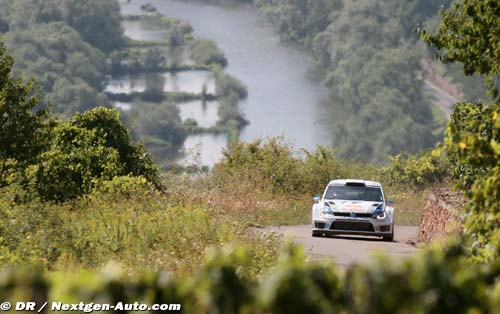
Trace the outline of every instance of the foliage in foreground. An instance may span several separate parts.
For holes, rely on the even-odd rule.
[[[479,261],[490,260],[500,255],[500,231],[498,227],[500,223],[500,110],[491,106],[486,106],[480,103],[474,104],[457,104],[447,131],[447,143],[449,157],[452,161],[454,175],[458,181],[457,185],[465,190],[467,196],[471,201],[464,210],[465,218],[464,232],[471,237],[470,253]]]
[[[428,44],[438,49],[438,58],[446,63],[459,62],[465,75],[484,75],[486,84],[494,102],[487,104],[481,102],[457,104],[447,128],[446,139],[446,149],[453,168],[453,173],[458,182],[458,186],[466,190],[466,195],[471,201],[463,211],[465,223],[464,232],[469,237],[468,252],[475,260],[483,262],[497,258],[500,254],[500,193],[500,110],[498,80],[500,73],[500,49],[497,36],[500,26],[500,13],[498,1],[488,0],[471,0],[467,1],[458,1],[448,10],[441,12],[441,22],[435,34],[431,34],[421,30],[421,35]]]
[[[284,313],[347,313],[354,314],[371,313],[375,314],[396,313],[499,313],[500,285],[499,281],[500,269],[498,264],[479,266],[467,261],[458,247],[454,246],[444,251],[436,249],[422,252],[419,256],[396,265],[383,258],[368,266],[351,266],[342,277],[333,263],[307,263],[299,247],[291,247],[272,272],[257,282],[245,275],[246,266],[252,259],[251,254],[240,248],[229,250],[214,250],[205,257],[202,269],[197,275],[180,279],[172,278],[165,273],[145,274],[138,279],[125,281],[116,266],[109,265],[102,273],[85,271],[81,273],[44,273],[36,269],[11,269],[1,272],[0,297],[5,301],[34,300],[41,304],[46,300],[71,303],[131,303],[138,302],[152,304],[181,304],[183,313]]]

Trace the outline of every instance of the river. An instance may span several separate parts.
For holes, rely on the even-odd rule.
[[[141,14],[140,5],[148,3],[152,4],[161,14],[188,21],[193,25],[195,35],[213,40],[224,52],[229,62],[226,72],[238,78],[248,87],[249,97],[240,103],[241,110],[250,124],[243,129],[240,135],[240,141],[250,141],[259,138],[281,136],[296,148],[314,149],[317,144],[330,145],[332,134],[331,116],[328,112],[328,106],[324,103],[329,97],[328,89],[310,78],[314,63],[306,52],[282,43],[277,33],[255,7],[247,5],[240,5],[228,7],[173,0],[133,0],[129,3],[122,2],[122,14]],[[227,144],[225,138],[220,136],[206,134],[193,136],[186,141],[186,149],[190,149],[199,144],[201,159],[204,164],[213,164],[221,157],[220,149]],[[161,32],[143,34],[136,24],[125,31],[136,39],[152,40],[157,36],[161,36]]]

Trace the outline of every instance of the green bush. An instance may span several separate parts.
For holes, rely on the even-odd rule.
[[[263,191],[270,191],[274,193],[280,193],[291,194],[295,197],[306,194],[310,195],[322,193],[327,183],[334,179],[359,178],[376,180],[381,177],[378,168],[372,164],[364,164],[337,157],[331,149],[319,145],[314,151],[301,150],[303,157],[296,154],[291,146],[285,144],[281,138],[272,138],[266,141],[259,140],[251,143],[233,143],[230,151],[225,152],[223,160],[214,167],[213,174],[214,178],[234,180],[238,182],[250,182]]]
[[[144,274],[134,279],[127,279],[117,265],[110,264],[100,272],[90,271],[66,273],[45,273],[36,268],[13,268],[2,271],[0,278],[0,299],[11,302],[33,300],[40,305],[47,301],[71,303],[112,303],[181,304],[183,313],[277,313],[311,313],[322,314],[347,313],[352,314],[423,313],[476,313],[495,314],[500,310],[498,300],[500,288],[498,264],[478,266],[467,261],[457,246],[445,250],[435,249],[422,252],[419,256],[396,265],[385,259],[367,266],[352,266],[341,276],[333,263],[306,263],[303,253],[296,247],[291,247],[274,270],[259,281],[246,277],[243,271],[253,256],[243,249],[228,250],[216,250],[206,256],[201,271],[194,276],[174,278],[163,272]]]
[[[120,120],[119,111],[103,108],[97,108],[81,114],[75,114],[70,120],[62,122],[54,128],[51,148],[41,154],[39,163],[35,164],[34,177],[37,191],[43,200],[62,201],[77,197],[90,192],[94,187],[96,180],[111,180],[113,177],[123,175],[142,176],[159,188],[160,186],[157,169],[152,160],[151,156],[139,145],[133,143],[129,133]]]
[[[222,179],[231,180],[249,181],[255,184],[256,189],[271,191],[275,193],[295,193],[302,190],[302,184],[300,174],[300,166],[301,160],[297,157],[293,156],[293,151],[291,147],[282,143],[281,139],[277,138],[273,138],[265,142],[258,140],[251,143],[232,143],[231,150],[224,153],[224,159],[213,168],[214,175]]]
[[[116,176],[109,180],[98,180],[92,192],[93,195],[113,196],[111,197],[115,198],[119,198],[126,194],[128,196],[133,195],[148,194],[153,191],[155,191],[152,183],[148,181],[145,177],[139,176]]]
[[[191,51],[191,58],[197,63],[195,64],[206,65],[216,64],[223,67],[227,66],[228,62],[224,54],[217,45],[213,42],[209,40],[205,39],[197,39],[192,46]]]
[[[464,231],[470,238],[469,253],[478,261],[491,260],[500,254],[500,231],[498,227],[500,223],[500,113],[498,107],[475,104],[458,104],[453,113],[447,131],[446,143],[449,156],[454,166],[454,173],[458,181],[458,186],[465,189],[467,195],[471,201],[464,209]]]
[[[450,174],[450,165],[446,158],[442,148],[436,148],[435,150],[422,152],[418,155],[408,156],[402,153],[390,158],[392,163],[388,166],[381,168],[381,174],[385,181],[393,185],[406,186],[410,188],[417,189],[428,187],[433,184],[441,182],[447,179]]]
[[[300,173],[301,171],[301,179],[305,187],[305,191],[310,194],[314,193],[317,195],[322,193],[327,183],[332,179],[349,178],[362,178],[367,180],[376,178],[376,169],[374,165],[357,163],[353,161],[349,161],[338,156],[329,148],[318,145],[315,150],[311,152],[304,150],[305,158],[302,163]]]

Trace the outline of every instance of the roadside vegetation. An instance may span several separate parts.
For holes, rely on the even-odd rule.
[[[499,33],[500,19],[497,1],[471,0],[456,5],[444,12],[436,33],[419,32],[425,42],[436,48],[440,59],[446,62],[460,62],[466,75],[483,75],[491,101],[457,104],[446,129],[445,142],[430,151],[409,156],[398,155],[384,168],[337,157],[331,150],[321,147],[300,157],[279,139],[250,143],[233,143],[223,159],[211,172],[203,173],[194,168],[189,175],[160,174],[147,151],[133,141],[117,110],[96,108],[63,119],[41,108],[35,85],[12,75],[14,61],[0,44],[0,265],[9,267],[1,273],[0,298],[12,301],[25,300],[87,302],[142,300],[149,303],[181,303],[185,312],[199,313],[498,313],[500,309],[500,229],[500,119],[498,78],[500,74],[499,45],[489,40]],[[340,274],[332,263],[309,263],[299,247],[289,246],[279,261],[282,242],[273,235],[254,232],[255,224],[265,225],[303,222],[309,215],[311,196],[320,193],[327,181],[339,177],[362,177],[382,181],[388,189],[387,195],[403,193],[411,199],[434,185],[456,184],[470,201],[463,209],[464,231],[462,237],[423,251],[416,257],[395,265],[383,257],[366,266],[353,265]],[[406,210],[416,212],[414,201],[406,209],[401,205],[400,214]],[[42,265],[37,269],[20,267],[30,263]],[[123,266],[121,270],[108,261],[115,261]],[[107,265],[102,273],[94,271]]]
[[[197,272],[208,249],[228,245],[244,245],[254,255],[247,271],[255,278],[274,265],[283,242],[275,236],[256,232],[253,228],[274,225],[308,223],[312,196],[321,193],[326,182],[335,177],[361,177],[377,179],[381,171],[374,165],[365,165],[339,158],[329,149],[320,147],[301,158],[280,139],[249,143],[233,143],[223,160],[209,172],[194,168],[187,174],[173,172],[162,175],[146,150],[133,141],[130,133],[121,121],[119,111],[100,107],[61,120],[46,110],[38,109],[39,102],[33,85],[11,75],[13,60],[0,45],[1,84],[0,88],[1,118],[0,184],[0,228],[2,235],[0,246],[2,266],[39,262],[48,270],[96,269],[113,260],[119,262],[131,276],[139,274],[143,269],[168,270],[180,275]],[[411,167],[404,166],[388,169],[392,193],[400,192],[409,195],[443,179],[444,173],[437,171],[442,166],[429,156]],[[404,171],[407,177],[404,182],[397,181],[399,171]],[[415,182],[413,191],[406,190],[407,182]],[[160,131],[145,120],[143,127],[153,127],[153,132]]]
[[[198,271],[205,252],[209,248],[232,244],[246,246],[254,255],[251,269],[246,270],[256,277],[274,264],[280,248],[280,241],[276,236],[256,234],[249,229],[249,225],[236,215],[225,215],[225,211],[211,206],[206,189],[198,189],[192,184],[205,184],[189,177],[177,176],[166,178],[161,176],[149,153],[139,144],[134,143],[129,132],[120,120],[120,113],[116,110],[99,107],[82,113],[74,114],[70,119],[58,119],[52,113],[37,108],[39,103],[34,86],[10,75],[14,61],[0,44],[0,141],[1,145],[0,154],[0,262],[3,266],[36,263],[51,271],[58,270],[92,269],[100,267],[113,260],[123,265],[131,277],[147,269],[168,269],[178,275],[194,273]]]

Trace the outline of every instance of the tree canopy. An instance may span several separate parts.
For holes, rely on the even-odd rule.
[[[24,30],[14,29],[5,35],[5,40],[16,61],[14,68],[15,73],[22,73],[26,76],[35,76],[42,87],[43,104],[53,103],[57,112],[68,114],[78,111],[83,111],[89,108],[103,103],[106,99],[100,92],[106,66],[104,53],[82,40],[78,32],[61,22],[52,22],[47,24],[41,24],[36,27],[30,28]]]
[[[387,162],[387,156],[401,152],[415,153],[421,149],[431,147],[438,141],[441,134],[435,134],[435,119],[431,109],[432,103],[423,90],[422,68],[419,62],[425,55],[426,51],[416,43],[419,38],[413,30],[418,24],[435,15],[441,3],[429,0],[389,1],[360,0],[356,1],[323,0],[319,1],[296,0],[257,0],[256,2],[278,28],[283,40],[289,40],[301,43],[312,50],[326,83],[337,96],[329,102],[332,109],[331,119],[334,130],[332,144],[339,147],[345,156],[353,157],[364,161]]]
[[[466,75],[481,74],[486,77],[490,93],[495,99],[499,96],[497,79],[500,74],[500,47],[498,44],[498,39],[500,32],[500,6],[497,0],[468,0],[455,3],[451,8],[441,13],[441,22],[437,31],[434,35],[422,30],[421,32],[422,38],[430,45],[438,48],[438,56],[440,60],[446,63],[455,62],[460,62],[463,66],[463,71]]]
[[[18,1],[0,0],[0,5],[4,11],[5,18],[10,29],[24,29],[33,27],[33,25],[54,22],[62,22],[77,31],[86,42],[106,53],[118,48],[124,44],[123,31],[120,24],[121,20],[118,1],[112,0],[34,0]]]
[[[11,158],[23,162],[32,160],[40,151],[44,145],[43,132],[45,111],[35,109],[38,104],[38,100],[33,85],[32,81],[26,84],[20,79],[11,77],[11,73],[14,61],[10,56],[5,53],[5,48],[2,42],[0,42],[0,148],[0,159],[5,160]]]
[[[468,0],[459,2],[441,14],[442,20],[435,35],[421,30],[421,35],[428,44],[437,48],[439,58],[444,62],[457,62],[461,64],[466,75],[482,74],[486,76],[493,102],[489,104],[480,102],[468,103],[460,103],[456,105],[447,128],[445,141],[448,155],[453,165],[453,171],[459,187],[463,188],[471,201],[464,209],[465,224],[464,229],[470,240],[468,251],[478,261],[488,261],[500,255],[500,232],[498,228],[500,221],[500,116],[496,79],[500,73],[500,49],[498,38],[500,31],[500,5],[498,1],[482,0]]]
[[[64,201],[90,192],[100,180],[110,180],[117,176],[141,176],[159,188],[158,173],[150,154],[145,151],[141,145],[133,143],[129,132],[122,123],[118,111],[100,107],[93,110],[75,114],[70,120],[58,120],[49,116],[46,110],[37,110],[39,103],[33,88],[33,81],[24,84],[21,79],[13,77],[11,72],[14,61],[6,52],[4,46],[0,43],[0,166],[2,170],[1,185],[5,184],[4,169],[18,174],[11,176],[24,188],[37,193],[42,200]]]

